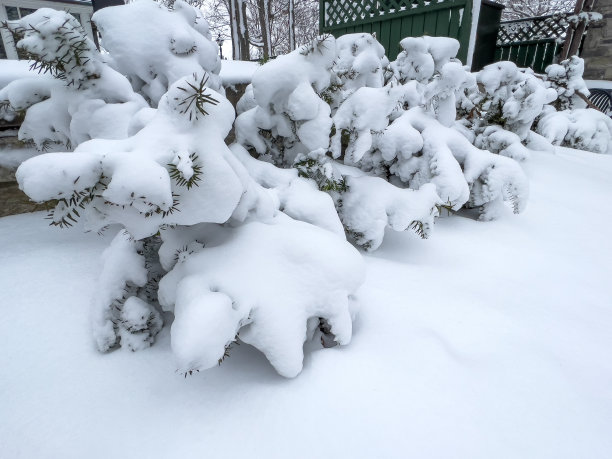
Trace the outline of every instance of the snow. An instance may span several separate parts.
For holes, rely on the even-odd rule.
[[[433,237],[425,242],[410,233],[389,233],[378,252],[367,256],[367,282],[358,292],[361,307],[350,346],[306,352],[304,372],[294,381],[278,377],[262,355],[247,345],[236,346],[220,367],[185,378],[175,372],[168,330],[161,330],[155,346],[138,354],[122,351],[98,355],[88,329],[89,304],[99,271],[99,256],[110,241],[78,228],[63,230],[48,227],[42,213],[0,218],[0,291],[1,399],[0,448],[4,457],[92,458],[125,457],[236,457],[305,458],[320,450],[330,457],[576,458],[607,458],[612,447],[612,364],[608,351],[612,345],[612,288],[608,279],[612,245],[606,230],[612,223],[610,213],[605,211],[611,198],[612,157],[557,148],[557,154],[534,153],[526,166],[532,187],[529,207],[520,216],[503,215],[499,220],[484,224],[460,215],[438,220]]]
[[[250,83],[253,75],[259,66],[259,62],[226,60],[222,60],[220,75],[223,85],[228,86],[238,84]]]
[[[141,0],[126,5],[104,8],[96,12],[92,18],[101,34],[104,48],[110,52],[109,63],[122,74],[128,76],[134,85],[155,105],[172,84],[182,77],[196,73],[208,72],[209,77],[208,86],[216,90],[221,86],[218,76],[221,65],[216,44],[211,39],[208,23],[203,17],[200,11],[179,0],[171,12],[150,0]]]
[[[14,171],[18,168],[21,163],[30,158],[38,155],[41,153],[33,148],[18,148],[4,147],[0,149],[0,167],[8,169]]]
[[[584,110],[567,110],[556,112],[550,112],[542,116],[537,132],[556,145],[563,143],[576,148],[581,148],[598,153],[612,153],[612,143],[610,139],[612,132],[612,120],[607,116],[597,110],[589,108]]]
[[[0,62],[0,90],[11,82],[18,79],[25,78],[34,77],[39,74],[36,72],[30,71],[30,61],[25,61],[1,59]]]
[[[50,153],[39,156],[22,164],[16,175],[17,179],[21,184],[22,189],[27,192],[32,200],[40,202],[52,199],[57,199],[69,197],[73,190],[79,192],[91,187],[98,181],[102,171],[101,156],[94,154],[73,155],[68,153]],[[54,181],[48,180],[49,172],[58,178]]]
[[[198,371],[216,366],[228,345],[239,335],[240,340],[262,351],[280,375],[293,378],[302,371],[303,343],[311,337],[321,318],[327,320],[337,343],[342,345],[350,343],[352,329],[353,293],[363,283],[364,267],[360,254],[341,236],[280,214],[266,223],[251,222],[234,229],[201,225],[200,229],[193,227],[197,241],[204,246],[184,261],[179,260],[159,284],[160,305],[176,314],[171,330],[172,346],[181,372]],[[179,230],[170,229],[161,232],[164,244],[171,244],[174,252],[179,248],[172,234]],[[166,240],[166,232],[171,233],[170,241]]]
[[[15,116],[15,112],[28,109],[19,132],[19,140],[32,140],[41,151],[54,142],[64,144],[66,149],[95,137],[121,138],[127,136],[127,124],[131,116],[147,105],[142,97],[134,93],[128,79],[107,65],[76,19],[67,12],[42,8],[31,14],[9,24],[12,30],[25,30],[23,38],[16,45],[36,57],[38,68],[50,70],[48,75],[17,80],[10,83],[0,91],[0,99],[7,108],[3,108],[3,117],[9,120]]]
[[[586,80],[585,78],[584,82],[586,83],[587,88],[593,89],[597,88],[606,89],[612,89],[612,81],[602,80]]]
[[[197,74],[173,84],[169,92],[161,98],[157,112],[141,130],[133,136],[122,140],[94,139],[80,144],[74,153],[43,155],[31,159],[22,165],[22,173],[17,174],[18,181],[34,200],[39,201],[69,195],[71,184],[78,191],[97,187],[95,209],[86,209],[92,228],[97,230],[110,223],[122,222],[134,237],[140,238],[155,234],[163,220],[167,224],[194,224],[202,221],[225,222],[231,215],[243,194],[243,190],[223,138],[229,132],[233,118],[233,109],[230,103],[219,94],[217,105],[207,104],[208,116],[191,119],[188,113],[178,113],[186,92],[180,88],[202,81]],[[166,167],[182,149],[181,154],[195,154],[206,166],[202,171],[200,184],[191,190],[172,182]],[[180,202],[181,210],[164,216],[155,210],[168,211],[173,203],[173,194]],[[52,173],[57,180],[51,180],[44,173]],[[109,179],[107,184],[100,183],[103,176]],[[207,144],[201,145],[200,138],[207,138]],[[144,216],[149,212],[156,213],[150,216]]]
[[[396,231],[404,231],[419,222],[423,231],[423,236],[427,237],[434,218],[438,213],[435,206],[442,203],[436,192],[436,187],[433,183],[424,184],[419,190],[403,189],[393,186],[382,178],[364,176],[366,177],[347,177],[347,184],[351,192],[346,194],[343,198],[340,211],[343,222],[348,231],[356,234],[356,244],[369,250],[376,250],[383,241],[386,226]]]

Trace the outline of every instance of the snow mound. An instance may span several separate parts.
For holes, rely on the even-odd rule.
[[[47,8],[40,8],[31,14],[8,24],[9,29],[18,39],[17,46],[35,61],[32,68],[48,73],[51,77],[29,78],[13,81],[0,91],[0,103],[9,112],[27,111],[19,133],[19,139],[33,142],[39,150],[49,149],[50,144],[61,144],[70,149],[82,142],[94,138],[126,138],[129,119],[138,111],[146,106],[144,99],[135,94],[128,80],[107,65],[77,20],[70,13]]]
[[[594,109],[583,109],[565,110],[557,112],[551,111],[542,116],[537,127],[537,132],[543,136],[554,145],[560,145],[590,151],[596,153],[603,153],[612,154],[612,120],[604,114]]]
[[[176,1],[171,11],[151,0],[141,0],[126,5],[104,8],[95,13],[92,18],[101,34],[104,48],[110,52],[109,64],[121,73],[129,78],[134,88],[145,96],[155,106],[166,91],[180,78],[197,73],[207,72],[209,76],[208,86],[217,91],[222,87],[219,75],[221,68],[217,45],[212,41],[208,24],[201,11],[180,0]]]
[[[204,369],[217,365],[232,342],[238,338],[262,351],[280,375],[293,378],[302,371],[303,343],[311,337],[321,321],[326,321],[337,344],[348,344],[352,335],[353,295],[364,279],[364,264],[358,252],[347,242],[339,243],[339,238],[332,233],[281,215],[268,224],[253,222],[235,228],[205,227],[201,233],[195,233],[202,248],[177,264],[160,282],[159,298],[163,308],[175,311],[175,319],[172,328],[172,348],[178,359],[180,370],[185,372]],[[172,230],[161,233],[164,240]]]

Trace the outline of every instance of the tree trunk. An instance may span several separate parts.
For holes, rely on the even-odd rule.
[[[289,0],[288,22],[289,32],[289,50],[292,51],[296,48],[295,38],[295,29],[294,4],[294,0]]]
[[[576,26],[572,25],[568,26],[564,45],[560,55],[560,60],[564,60],[567,59],[573,55],[577,55],[582,39],[584,33],[586,29],[587,25],[585,21],[581,19]],[[594,0],[577,0],[576,5],[574,10],[574,14],[577,15],[584,11],[588,12],[592,11]]]
[[[260,26],[261,33],[262,37],[263,51],[263,57],[266,61],[272,54],[271,35],[271,20],[270,16],[271,12],[270,5],[270,0],[257,0],[258,9]]]
[[[247,24],[246,20],[247,16],[246,3],[242,0],[230,0],[230,27],[232,39],[232,54],[234,60],[250,60],[249,39]]]

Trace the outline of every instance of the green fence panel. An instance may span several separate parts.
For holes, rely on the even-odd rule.
[[[534,64],[534,59],[538,44],[530,44],[526,46],[528,47],[525,62],[526,60],[525,67],[532,67]]]
[[[451,10],[441,10],[437,12],[437,23],[435,32],[435,36],[449,36],[449,27],[451,19]]]
[[[548,65],[552,64],[561,50],[568,26],[567,14],[552,15],[502,22],[500,26],[496,47],[496,59],[501,60],[508,60],[514,62],[520,67],[530,67],[537,73],[543,73]]]
[[[330,33],[337,37],[347,33],[357,33],[362,32],[375,33],[379,42],[385,47],[387,55],[392,61],[400,51],[399,40],[409,36],[415,37],[424,35],[437,36],[450,36],[460,41],[459,59],[466,61],[470,35],[472,12],[472,0],[366,0],[359,2],[350,2],[342,0],[320,0],[320,33]]]

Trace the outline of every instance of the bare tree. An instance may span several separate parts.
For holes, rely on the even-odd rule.
[[[247,30],[249,58],[234,51],[234,59],[244,59],[261,57],[266,58],[286,53],[309,41],[318,34],[318,0],[241,0],[246,10],[242,18]],[[204,0],[204,11],[211,28],[213,35],[234,41],[234,29],[230,20],[230,0]]]
[[[288,0],[288,19],[289,49],[291,50],[295,49],[295,18],[294,14],[295,8],[295,4],[294,0]]]
[[[247,13],[247,1],[243,0],[229,0],[229,6],[228,10],[229,16],[229,26],[231,34],[232,47],[233,51],[233,59],[238,60],[250,60],[250,52],[249,27],[248,29],[249,19]]]
[[[206,0],[182,0],[189,4],[197,8],[201,8],[204,4]],[[167,7],[167,8],[171,8],[173,7],[176,0],[158,0],[159,3]]]
[[[505,7],[502,14],[502,20],[510,20],[549,15],[556,13],[572,13],[576,4],[576,0],[500,0]]]
[[[259,19],[259,23],[261,35],[261,42],[263,53],[263,58],[267,60],[270,56],[272,51],[271,31],[272,19],[271,0],[257,0],[257,6]]]

